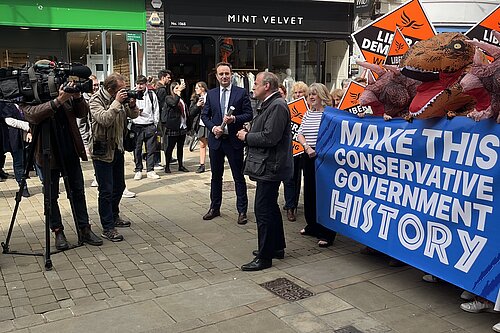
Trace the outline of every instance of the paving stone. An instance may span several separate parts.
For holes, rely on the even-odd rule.
[[[373,311],[396,307],[407,304],[409,304],[404,300],[383,289],[368,282],[364,282],[333,290],[332,293],[350,304],[351,304],[363,311],[368,313]]]
[[[5,321],[0,321],[0,332],[2,333],[11,331],[14,329],[14,325],[12,320],[3,320]]]
[[[404,305],[370,313],[370,316],[383,324],[388,326],[398,332],[405,333],[421,333],[423,327],[428,327],[430,322],[432,325],[432,332],[440,332],[451,331],[458,328],[449,322],[448,322],[413,305]]]
[[[323,315],[329,313],[341,311],[353,308],[350,304],[344,301],[338,297],[330,293],[323,293],[299,301],[297,302],[306,309],[314,314],[319,315]]]
[[[60,308],[59,304],[56,301],[55,303],[51,303],[43,304],[36,306],[33,307],[34,313],[40,314],[43,313],[50,311],[55,310]]]
[[[352,308],[344,311],[336,312],[321,316],[322,320],[335,330],[337,330],[347,326],[352,326],[361,331],[361,332],[380,333],[387,332],[391,330],[389,327],[384,325],[380,322],[367,315],[367,314],[357,309]]]
[[[90,291],[86,288],[82,288],[80,289],[70,290],[68,291],[72,299],[75,299],[87,297],[91,295]]]
[[[43,316],[47,322],[57,321],[68,318],[72,318],[73,317],[73,313],[70,309],[66,308],[64,309],[57,309],[49,311],[44,313]]]
[[[236,319],[224,321],[210,326],[207,326],[190,331],[190,333],[209,333],[228,332],[251,333],[273,332],[274,333],[295,333],[296,331],[267,311],[262,311],[260,312],[251,314],[235,318]]]
[[[208,286],[171,295],[158,298],[155,301],[176,321],[181,321],[193,318],[199,318],[200,316],[223,311],[233,307],[242,306],[262,299],[269,298],[269,293],[259,286],[252,283],[241,281],[232,281],[230,282]],[[191,301],[194,299],[198,300],[195,302]]]
[[[65,289],[54,289],[53,292],[55,297],[57,301],[62,301],[60,300],[68,299],[70,296],[67,290]]]
[[[35,314],[27,316],[18,318],[17,318],[13,320],[13,323],[16,328],[19,329],[36,326],[44,323],[44,317],[40,314]]]
[[[134,332],[134,333],[170,325],[175,322],[168,316],[152,301],[149,301],[116,308],[102,309],[88,314],[49,323],[31,328],[31,333],[62,332],[72,332],[76,333],[85,332],[96,332],[100,331],[105,327],[109,327],[109,323],[113,322],[113,332]],[[138,307],[143,311],[136,311]],[[147,312],[147,316],[143,315]],[[127,318],[127,320],[122,319]]]

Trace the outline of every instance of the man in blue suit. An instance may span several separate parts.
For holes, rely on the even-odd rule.
[[[247,224],[247,218],[246,214],[248,203],[246,182],[243,173],[244,143],[236,138],[236,133],[243,128],[243,124],[252,120],[253,113],[248,93],[245,89],[231,85],[232,73],[232,68],[229,63],[221,62],[216,65],[216,77],[220,84],[218,88],[211,89],[207,95],[201,118],[210,132],[208,139],[210,162],[212,175],[211,180],[211,190],[210,195],[211,203],[209,211],[203,216],[203,220],[210,220],[220,215],[220,208],[222,201],[222,183],[224,168],[224,158],[227,157],[235,184],[235,189],[237,196],[238,224]]]

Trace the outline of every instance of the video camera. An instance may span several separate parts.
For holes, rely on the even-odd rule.
[[[21,99],[26,102],[32,102],[39,103],[48,101],[58,96],[60,86],[63,85],[65,91],[69,93],[85,92],[92,93],[93,83],[89,78],[91,71],[88,67],[80,63],[67,63],[61,62],[57,63],[46,60],[41,60],[31,67],[18,69],[10,68],[0,68],[0,98],[11,100]],[[76,85],[67,87],[70,77],[77,77],[78,79],[72,80]]]

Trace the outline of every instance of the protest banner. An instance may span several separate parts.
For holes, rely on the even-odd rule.
[[[328,112],[323,115],[317,143],[317,213],[319,223],[346,236],[487,299],[494,303],[499,293],[500,275],[500,223],[498,219],[500,207],[500,186],[495,186],[500,180],[500,126],[493,120],[474,121],[466,117],[415,120],[411,123],[401,119],[386,122],[380,117],[359,118],[346,112]]]
[[[418,0],[411,0],[374,21],[365,27],[353,33],[352,37],[360,49],[364,59],[368,62],[379,65],[383,64],[392,41],[395,29],[399,28],[401,32],[405,37],[406,41],[409,46],[413,45],[417,41],[428,39],[436,34],[435,30]]]
[[[500,31],[500,5],[490,13],[482,20],[465,33],[469,38],[495,45],[500,47],[500,41],[493,35],[493,31]],[[489,61],[493,61],[493,58],[488,56]]]
[[[305,97],[300,98],[292,101],[287,104],[289,108],[291,116],[291,122],[292,144],[293,156],[301,155],[304,151],[303,147],[297,140],[298,130],[301,124],[303,117],[308,110],[308,106]]]
[[[402,57],[408,50],[409,46],[399,28],[395,28],[394,37],[391,44],[386,58],[384,63],[387,65],[398,65]]]
[[[351,81],[348,86],[339,104],[338,108],[349,112],[354,114],[363,113],[367,111],[369,107],[362,106],[360,105],[359,98],[364,90],[365,86],[357,82]]]

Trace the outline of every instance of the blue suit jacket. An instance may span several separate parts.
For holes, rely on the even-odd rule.
[[[232,106],[235,108],[233,114],[237,120],[227,126],[229,136],[229,140],[234,149],[243,149],[244,143],[236,137],[236,133],[243,128],[243,124],[252,120],[253,114],[248,92],[244,89],[233,85],[231,88],[228,106],[228,108]],[[210,149],[219,149],[222,139],[217,139],[212,132],[212,127],[221,125],[223,119],[220,104],[220,87],[217,87],[208,91],[204,107],[201,114],[201,118],[206,126],[209,130],[208,144]]]

